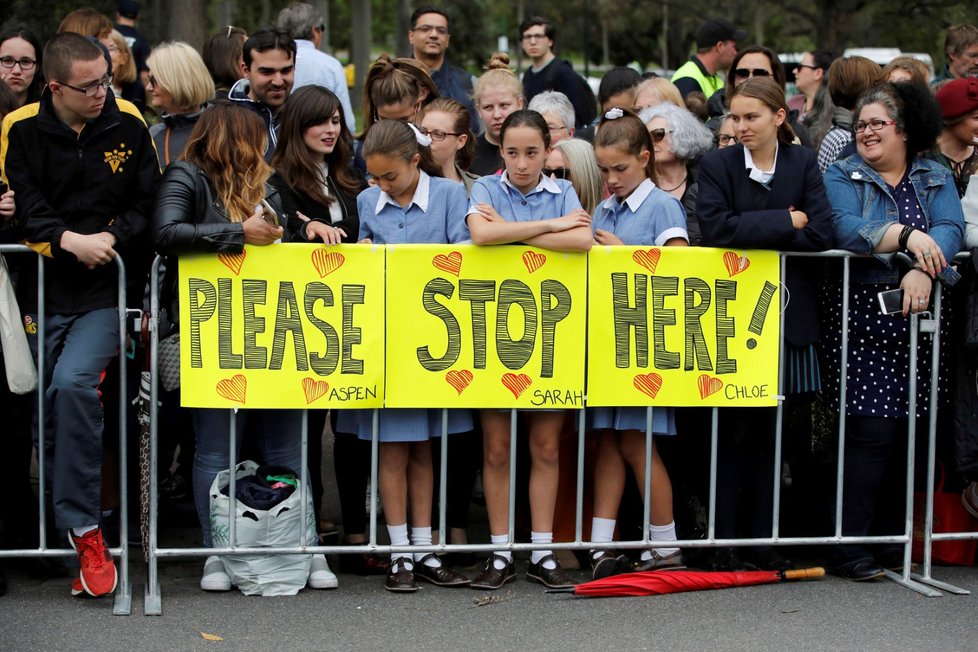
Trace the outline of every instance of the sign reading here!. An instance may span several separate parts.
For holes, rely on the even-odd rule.
[[[387,406],[394,407],[580,408],[584,406],[584,380],[587,258],[583,253],[563,253],[516,245],[491,247],[426,245],[389,246],[387,256]]]
[[[589,254],[588,383],[588,406],[775,406],[778,392],[778,354],[780,331],[778,283],[779,275],[779,253],[768,251],[733,251],[721,249],[684,247],[593,247]]]
[[[247,247],[240,253],[204,254],[179,257],[179,294],[181,337],[181,404],[190,407],[285,408],[382,407],[384,398],[384,250],[380,247],[346,245],[330,247],[301,244],[276,244],[264,247]]]

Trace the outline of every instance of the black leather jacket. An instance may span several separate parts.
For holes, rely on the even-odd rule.
[[[230,221],[220,199],[216,196],[209,180],[199,167],[187,161],[176,161],[167,168],[158,187],[152,223],[152,234],[156,250],[161,255],[169,257],[192,252],[241,252],[245,243],[243,224]],[[170,319],[175,321],[177,316],[175,301],[176,294],[177,262],[168,260],[161,302],[170,311]],[[277,190],[266,183],[265,199],[279,214],[281,224],[285,222],[281,198]]]

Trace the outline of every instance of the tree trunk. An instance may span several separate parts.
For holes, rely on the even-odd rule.
[[[184,41],[196,49],[201,49],[208,35],[207,30],[208,23],[207,14],[207,0],[171,0],[168,6],[169,14],[169,27],[168,31],[170,39]]]
[[[352,23],[352,33],[358,36],[352,39],[351,48],[352,61],[355,67],[355,79],[353,91],[351,95],[351,102],[355,105],[362,104],[364,80],[370,64],[371,48],[371,3],[363,0],[350,0]],[[363,121],[367,120],[369,116],[363,116]]]
[[[325,28],[323,32],[322,39],[319,50],[329,53],[331,52],[329,44],[330,23],[329,12],[329,3],[324,0],[318,1],[313,3],[313,4],[322,17]]]
[[[412,57],[413,53],[407,35],[410,28],[410,16],[412,12],[411,4],[411,0],[397,0],[396,5],[396,18],[395,51],[398,56],[407,57]]]

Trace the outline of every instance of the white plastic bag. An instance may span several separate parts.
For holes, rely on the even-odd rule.
[[[0,254],[0,347],[3,353],[7,383],[11,392],[15,394],[26,394],[35,390],[37,386],[37,372],[24,329],[21,315],[12,284],[11,284],[5,259]]]
[[[236,531],[235,542],[238,547],[258,548],[295,546],[300,544],[300,532],[305,531],[304,544],[311,545],[316,541],[316,525],[311,493],[307,492],[306,524],[304,529],[301,523],[301,482],[288,498],[269,510],[258,510],[236,501]],[[233,585],[246,595],[278,596],[293,595],[306,586],[312,558],[311,554],[264,555],[258,554],[221,555],[221,559]],[[220,491],[229,484],[229,471],[223,470],[217,474],[210,490],[210,517],[214,547],[226,547],[230,545],[229,519],[230,499]],[[254,461],[242,461],[235,469],[236,481],[255,474],[258,466]]]

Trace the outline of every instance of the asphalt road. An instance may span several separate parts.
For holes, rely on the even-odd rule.
[[[497,593],[426,586],[417,594],[395,595],[383,591],[383,578],[340,575],[340,589],[321,592],[303,590],[298,596],[285,598],[246,597],[238,593],[206,594],[198,590],[199,561],[170,561],[161,566],[163,616],[142,616],[143,569],[135,563],[133,616],[113,616],[110,600],[80,600],[69,596],[67,580],[32,580],[12,569],[10,592],[0,599],[0,649],[7,650],[417,650],[579,650],[595,648],[613,650],[974,650],[978,645],[978,568],[937,568],[934,576],[975,592],[968,596],[923,597],[888,581],[858,584],[831,577],[823,580],[641,598],[577,598],[567,595],[549,595],[521,577]],[[222,637],[221,641],[205,640],[203,633]]]

